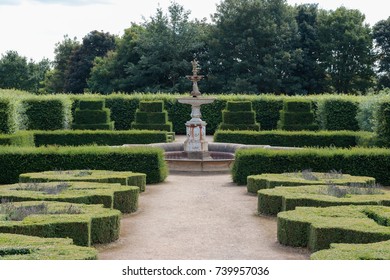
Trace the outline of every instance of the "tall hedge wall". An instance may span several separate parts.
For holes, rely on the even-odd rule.
[[[381,185],[390,185],[390,179],[389,175],[390,165],[390,149],[368,148],[336,149],[332,148],[315,149],[311,149],[278,150],[264,149],[237,150],[236,154],[236,158],[232,169],[234,182],[240,184],[246,184],[247,180],[247,176],[265,173],[275,173],[294,172],[298,170],[305,170],[310,169],[316,172],[328,172],[332,169],[353,175],[374,177]]]
[[[156,148],[113,148],[90,146],[82,147],[54,147],[34,148],[22,147],[17,149],[10,147],[0,147],[0,184],[6,184],[18,182],[20,174],[24,173],[54,170],[88,169],[122,171],[130,171],[144,173],[147,175],[147,183],[156,183],[164,181],[167,175],[167,167],[163,157],[163,150]]]

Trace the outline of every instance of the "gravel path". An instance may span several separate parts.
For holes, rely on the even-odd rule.
[[[147,186],[147,191],[140,195],[140,208],[136,213],[124,216],[121,222],[121,233],[120,238],[117,242],[106,245],[98,246],[99,254],[99,259],[116,259],[139,260],[144,259],[165,260],[186,260],[195,259],[199,260],[260,259],[308,259],[309,255],[308,250],[286,247],[278,244],[276,238],[276,218],[270,217],[260,217],[256,215],[257,197],[247,194],[245,187],[234,185],[229,174],[214,174],[210,175],[189,173],[171,174],[164,183]]]

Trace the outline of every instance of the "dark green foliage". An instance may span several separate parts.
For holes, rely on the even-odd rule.
[[[379,109],[377,113],[377,122],[378,124],[376,128],[376,132],[378,136],[378,144],[382,146],[389,147],[390,145],[390,102],[386,101],[381,103]]]
[[[252,106],[250,101],[239,101],[235,102],[229,101],[226,104],[226,110],[222,110],[222,122],[219,127],[219,129],[227,129],[238,130],[242,129],[247,130],[253,129],[258,131],[260,129],[260,125],[256,121],[256,113],[252,110]],[[231,107],[232,111],[228,109]]]
[[[370,176],[376,178],[377,182],[383,185],[390,184],[388,173],[390,169],[390,151],[386,149],[370,148],[353,148],[349,150],[343,149],[326,148],[322,149],[277,150],[264,149],[237,150],[236,157],[233,167],[233,181],[239,184],[246,184],[247,176],[265,173],[278,173],[293,172],[297,170],[305,170],[310,169],[317,172],[327,172],[330,170],[336,170],[353,175],[364,176]]]
[[[23,235],[11,234],[2,234],[0,236],[0,260],[97,260],[97,250],[94,248],[90,248],[73,245],[71,238],[43,238]]]
[[[72,124],[72,129],[77,130],[114,130],[114,122],[109,122],[111,123],[93,124]]]
[[[141,130],[155,130],[163,132],[165,131],[169,133],[171,130],[172,132],[172,124],[168,122],[167,124],[151,124],[133,123],[132,128],[132,129]]]
[[[165,124],[168,120],[168,115],[166,111],[164,112],[150,112],[138,111],[137,109],[135,117],[135,121],[136,123],[149,124],[147,123],[156,124]],[[142,103],[143,102],[139,103],[142,104]]]
[[[20,148],[16,149],[7,147],[0,147],[0,177],[0,183],[5,184],[18,182],[19,178],[19,174],[30,172],[41,172],[47,170],[61,170],[86,169],[124,171],[130,171],[144,173],[147,175],[147,183],[156,183],[164,181],[167,175],[167,169],[162,150],[155,148],[122,148],[90,147],[65,147],[31,148]]]
[[[20,183],[12,185],[2,185],[0,188],[0,200],[10,201],[14,202],[19,201],[56,201],[85,204],[102,204],[105,208],[116,209],[124,213],[131,213],[136,211],[138,207],[138,199],[140,188],[136,186],[121,186],[120,184],[104,183],[76,182],[65,182],[43,183],[31,182],[29,183]],[[59,191],[54,192],[53,189],[63,186],[67,186]]]
[[[372,144],[375,134],[367,132],[337,131],[321,131],[317,132],[307,131],[291,131],[276,130],[272,131],[261,131],[257,132],[253,131],[217,131],[214,135],[214,142],[246,144],[249,145],[266,145],[290,147],[327,147],[331,146],[347,148],[357,146],[367,146]]]
[[[234,112],[241,111],[252,111],[252,103],[249,101],[229,101],[231,102],[227,102],[226,109],[228,111]]]
[[[390,240],[389,214],[390,208],[382,206],[335,206],[333,207],[318,208],[312,207],[299,207],[295,210],[291,211],[282,212],[278,214],[278,231],[277,229],[278,240],[281,244],[290,246],[307,247],[312,251],[316,251],[329,248],[331,243],[371,243]],[[379,223],[380,219],[384,224]]]
[[[41,97],[29,97],[22,99],[21,104],[23,108],[24,114],[26,118],[26,128],[29,130],[55,130],[67,128],[69,127],[70,117],[70,100],[62,96],[54,97],[50,96],[50,97],[43,96]]]
[[[0,145],[23,146],[34,146],[34,136],[32,132],[23,131],[21,131],[14,134],[0,135]]]
[[[20,101],[17,97],[20,95],[26,94],[26,92],[17,91],[13,90],[2,90],[0,97],[0,133],[13,133],[19,129],[18,119],[20,112],[21,107]]]
[[[120,219],[121,213],[117,210],[104,208],[100,205],[73,204],[61,202],[44,202],[48,210],[47,214],[41,214],[29,215],[21,221],[0,221],[0,232],[5,233],[11,233],[29,235],[33,236],[48,237],[72,238],[74,243],[81,246],[88,246],[100,243],[108,243],[119,239]],[[30,207],[42,204],[42,202],[25,201],[27,202],[19,202],[11,203],[16,207]],[[81,210],[81,214],[61,214],[62,210],[76,207]],[[10,203],[2,203],[0,206],[5,207]]]
[[[95,100],[91,99],[92,100],[81,100],[78,102],[80,111],[81,110],[103,110],[105,107],[105,100],[103,99],[99,99]]]
[[[101,110],[97,110],[83,109],[85,110],[80,109],[76,109],[74,117],[74,122],[77,124],[105,124],[110,122],[110,110],[106,108]]]
[[[358,103],[356,98],[346,97],[329,96],[331,97],[326,97],[319,101],[318,117],[320,121],[321,129],[328,130],[351,130],[355,131],[359,130],[359,126],[356,117],[358,109]]]
[[[162,101],[151,101],[145,102],[147,101],[141,101],[139,105],[139,110],[142,112],[162,112],[164,109],[164,102]]]
[[[375,43],[379,61],[378,73],[379,79],[378,84],[378,88],[382,89],[383,88],[390,88],[390,28],[390,16],[386,19],[378,22],[373,26],[373,35]]]
[[[34,131],[35,146],[55,145],[62,146],[71,146],[94,145],[92,144],[101,145],[106,145],[111,146],[127,144],[141,144],[160,143],[167,142],[167,132],[163,131],[132,130],[130,131],[106,131],[108,130],[100,131],[101,130],[87,131],[68,130],[62,131]],[[13,137],[16,141],[19,137]],[[2,140],[0,136],[0,144]]]
[[[283,110],[280,111],[280,119],[278,123],[278,129],[297,131],[298,130],[317,130],[318,128],[314,121],[314,113],[311,109],[311,101],[301,99],[299,100],[291,99],[284,100]]]

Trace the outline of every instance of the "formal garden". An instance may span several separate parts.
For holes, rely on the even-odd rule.
[[[139,202],[150,184],[159,184],[165,181],[169,172],[163,149],[148,145],[155,143],[173,143],[176,136],[186,134],[184,123],[188,120],[192,108],[177,101],[184,96],[177,94],[117,94],[105,95],[93,94],[75,95],[63,94],[39,96],[17,90],[0,90],[0,200],[0,259],[95,259],[99,256],[94,246],[114,242],[120,238],[121,216],[137,212]],[[207,133],[213,135],[215,143],[236,143],[247,147],[236,150],[231,175],[234,183],[247,189],[248,195],[257,195],[257,210],[259,215],[274,216],[277,223],[277,238],[280,244],[296,247],[306,247],[313,253],[311,259],[390,259],[390,194],[389,189],[390,151],[387,146],[390,141],[390,99],[387,92],[373,96],[328,95],[297,97],[278,95],[214,95],[215,101],[202,107],[202,118],[208,122]]]

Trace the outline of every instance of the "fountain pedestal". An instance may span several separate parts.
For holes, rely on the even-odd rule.
[[[200,159],[198,160],[210,159],[210,155],[208,149],[208,144],[206,140],[206,127],[207,123],[201,120],[201,113],[200,109],[201,105],[213,103],[215,99],[209,98],[191,97],[193,98],[179,98],[178,101],[180,103],[192,105],[191,120],[186,123],[186,132],[187,138],[184,143],[184,155],[189,159]]]

